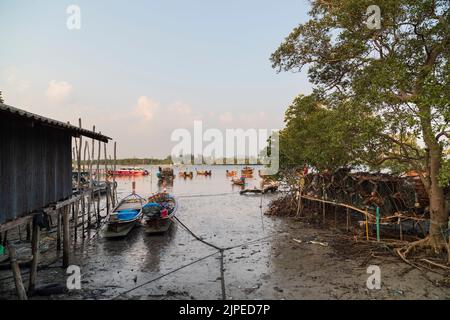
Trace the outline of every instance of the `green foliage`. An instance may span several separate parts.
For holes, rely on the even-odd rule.
[[[2,91],[0,91],[0,103],[3,104],[4,102],[2,95]]]
[[[280,71],[297,71],[308,66],[309,79],[315,86],[315,93],[309,97],[297,97],[286,113],[286,128],[281,135],[281,165],[306,162],[322,169],[348,165],[365,164],[375,168],[389,168],[394,171],[413,169],[427,171],[430,157],[438,157],[441,164],[440,176],[443,181],[448,174],[448,161],[443,155],[448,142],[450,115],[449,51],[450,37],[449,2],[441,0],[387,0],[375,3],[381,7],[382,28],[378,30],[369,29],[366,25],[366,8],[374,2],[367,0],[334,0],[324,1],[314,0],[310,11],[311,19],[293,30],[271,57],[273,67]]]

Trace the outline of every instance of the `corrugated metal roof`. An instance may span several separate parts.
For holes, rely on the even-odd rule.
[[[20,109],[7,105],[0,103],[0,113],[6,113],[18,117],[32,121],[36,121],[44,125],[55,127],[64,130],[70,131],[73,136],[77,137],[81,135],[98,140],[105,142],[112,139],[111,138],[101,134],[88,130],[77,127],[70,124],[59,121],[45,117]]]

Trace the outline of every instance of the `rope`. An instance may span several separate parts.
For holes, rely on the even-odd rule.
[[[219,252],[215,252],[213,253],[196,260],[192,262],[177,268],[167,273],[152,279],[142,284],[132,288],[123,292],[117,296],[111,299],[114,300],[118,298],[123,295],[127,294],[142,287],[147,285],[158,280],[167,276],[183,269],[197,263],[217,254]]]

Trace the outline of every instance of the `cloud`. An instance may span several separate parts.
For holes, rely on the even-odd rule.
[[[187,104],[183,102],[178,101],[168,106],[168,111],[177,115],[185,116],[193,114],[192,113],[192,108]]]
[[[65,81],[59,81],[53,80],[51,81],[50,81],[49,85],[46,91],[46,97],[50,100],[56,102],[61,102],[65,100],[69,97],[72,92],[73,86],[68,83]]]
[[[139,96],[137,104],[135,108],[135,113],[139,118],[145,122],[149,122],[149,121],[153,120],[154,117],[159,108],[159,103],[151,99],[146,96]]]

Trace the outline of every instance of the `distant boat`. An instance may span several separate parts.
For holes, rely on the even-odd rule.
[[[212,175],[212,171],[210,169],[209,171],[205,170],[196,170],[197,175],[211,176]]]
[[[126,176],[134,176],[145,175],[149,175],[149,171],[143,168],[122,168],[118,170],[108,170],[107,173],[111,175]]]
[[[173,169],[169,167],[163,168],[160,167],[157,173],[157,176],[159,180],[173,180],[175,177]]]
[[[233,177],[237,176],[237,171],[232,171],[226,170],[226,176],[229,177]]]
[[[178,206],[177,201],[175,197],[167,193],[159,193],[149,198],[149,199],[147,204],[143,206],[143,217],[145,229],[145,232],[149,234],[154,234],[163,233],[167,231],[170,227],[173,221],[172,220],[176,213]]]
[[[181,171],[180,170],[179,175],[180,177],[187,178],[193,178],[193,172]]]
[[[232,184],[241,186],[245,186],[245,177],[240,177],[242,178],[234,178],[231,180]]]
[[[143,214],[142,211],[142,207],[146,200],[135,194],[133,194],[121,200],[118,205],[114,208],[113,212],[108,216],[108,220],[104,228],[103,232],[103,236],[106,238],[124,237],[137,225],[142,218]]]
[[[245,166],[247,167],[244,167],[241,171],[242,176],[244,176],[250,178],[252,177],[253,173],[253,168],[251,167]]]

